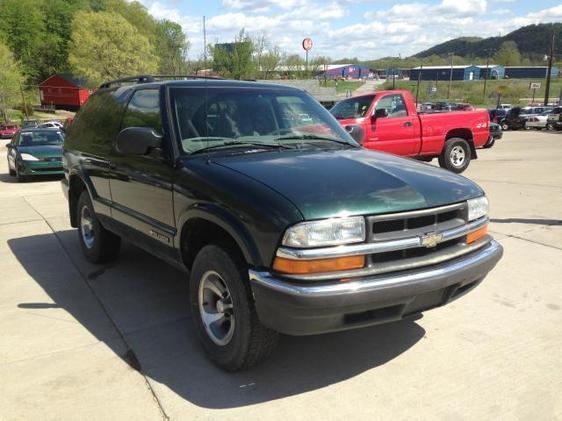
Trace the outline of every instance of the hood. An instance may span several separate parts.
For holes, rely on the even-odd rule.
[[[27,153],[32,155],[38,158],[47,158],[62,157],[63,153],[62,152],[62,143],[59,145],[48,145],[26,146],[19,146],[17,150],[21,153]]]
[[[409,159],[400,158],[392,155],[360,149],[330,151],[289,151],[261,153],[212,158],[214,163],[250,177],[270,187],[291,201],[301,212],[306,219],[318,219],[347,214],[352,215],[378,214],[426,208],[459,202],[484,194],[479,186],[465,178],[445,170]]]

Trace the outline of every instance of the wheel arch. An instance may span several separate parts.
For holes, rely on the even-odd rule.
[[[78,200],[80,196],[83,191],[88,191],[88,194],[90,194],[90,190],[87,184],[84,179],[80,174],[76,173],[72,173],[69,177],[68,190],[68,201],[70,221],[71,226],[75,228],[78,227],[77,214],[76,209],[78,204]]]
[[[178,226],[182,227],[176,237],[176,246],[180,252],[181,258],[186,268],[190,270],[196,255],[203,246],[210,244],[216,244],[235,248],[249,265],[256,267],[264,266],[256,245],[247,229],[233,216],[225,210],[213,205],[199,205],[187,210],[181,217]]]
[[[469,145],[471,153],[471,159],[477,159],[477,155],[476,150],[473,139],[473,134],[471,130],[467,128],[456,128],[447,132],[445,139],[445,143],[453,139],[458,139],[456,138],[464,139]]]

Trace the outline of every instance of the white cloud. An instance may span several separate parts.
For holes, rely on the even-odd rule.
[[[222,0],[221,12],[207,18],[207,42],[229,42],[243,28],[251,34],[265,33],[274,45],[278,45],[289,54],[302,54],[301,40],[308,35],[314,39],[313,55],[326,55],[335,58],[356,56],[365,59],[400,54],[404,56],[413,54],[439,43],[461,36],[477,36],[484,37],[507,33],[521,26],[535,23],[562,22],[562,5],[523,14],[504,11],[495,8],[490,12],[489,3],[510,3],[516,0],[441,0],[437,4],[427,3],[423,0],[394,4],[390,7],[382,8],[381,4],[368,0]],[[180,24],[192,43],[191,57],[197,57],[202,49],[202,17],[188,15],[180,11],[178,0],[141,0],[151,14],[160,19],[168,19]],[[379,10],[365,11],[366,4]]]

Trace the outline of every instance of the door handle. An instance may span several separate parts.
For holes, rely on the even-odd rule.
[[[404,127],[410,127],[412,126],[412,122],[409,121],[404,123]]]

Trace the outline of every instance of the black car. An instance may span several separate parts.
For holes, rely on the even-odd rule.
[[[77,227],[80,246],[87,259],[97,264],[116,258],[123,238],[187,272],[192,318],[206,353],[221,368],[236,370],[252,366],[273,352],[279,332],[292,335],[307,335],[361,327],[401,319],[450,302],[476,287],[502,256],[502,247],[487,233],[488,201],[481,188],[467,179],[423,163],[361,148],[324,107],[302,90],[284,86],[228,80],[165,80],[144,76],[109,82],[101,86],[76,116],[65,137],[63,189],[68,199],[71,226]]]
[[[502,139],[503,133],[502,129],[500,125],[495,123],[490,123],[489,125],[490,137],[488,141],[484,146],[484,148],[490,148],[495,144],[496,140]]]
[[[494,123],[498,123],[498,124],[506,117],[507,111],[507,110],[502,108],[499,108],[495,109],[490,109],[488,110],[490,117],[490,121]]]
[[[527,119],[521,113],[521,107],[514,107],[509,109],[503,119],[501,119],[499,123],[503,131],[512,130],[519,130],[525,128],[525,124]]]

